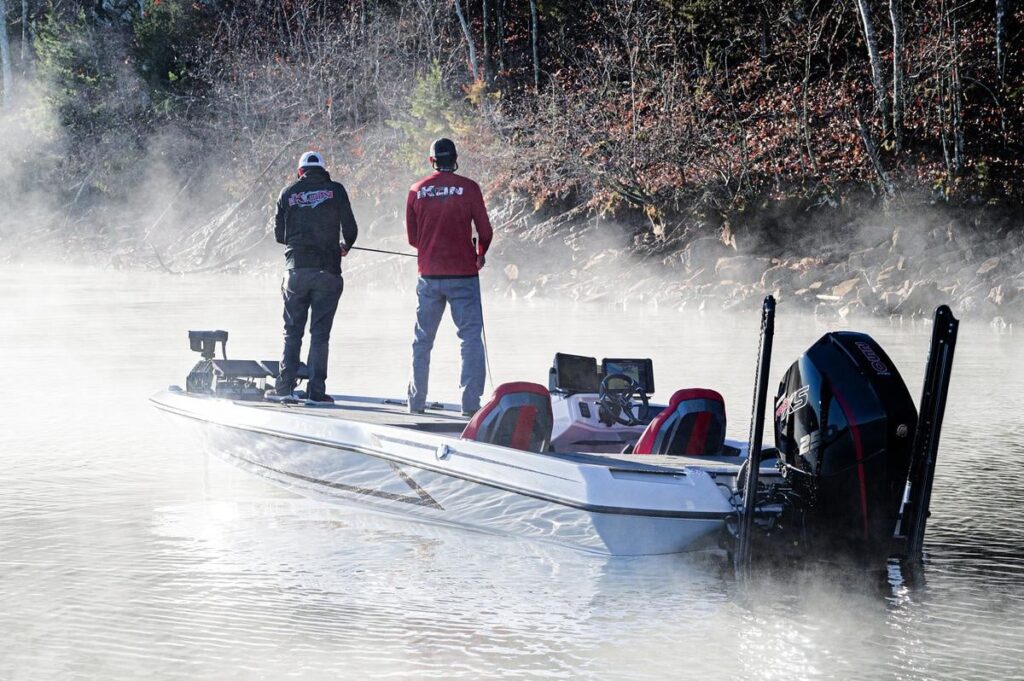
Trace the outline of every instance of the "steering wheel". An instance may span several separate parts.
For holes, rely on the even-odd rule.
[[[646,422],[649,414],[649,399],[643,388],[634,378],[622,373],[606,375],[601,382],[598,395],[599,417],[600,421],[610,427],[616,423],[627,426],[636,426]],[[634,415],[634,397],[640,401],[640,408],[637,415]]]

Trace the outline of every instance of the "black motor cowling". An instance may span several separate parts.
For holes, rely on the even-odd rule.
[[[798,498],[808,542],[814,548],[830,552],[885,552],[891,543],[908,475],[918,414],[906,386],[889,357],[871,337],[861,333],[837,332],[824,335],[789,368],[780,385],[774,412],[776,442],[784,474]]]

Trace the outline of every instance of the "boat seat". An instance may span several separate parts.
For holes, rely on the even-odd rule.
[[[723,452],[726,426],[726,416],[724,400],[720,394],[714,390],[694,388],[675,391],[667,407],[654,418],[641,435],[632,453],[641,454],[684,455],[690,456],[713,455]]]
[[[471,440],[504,446],[525,451],[543,452],[548,450],[552,434],[553,419],[550,394],[547,388],[539,384],[527,382],[512,382],[499,385],[490,399],[472,418],[462,433],[462,439]]]

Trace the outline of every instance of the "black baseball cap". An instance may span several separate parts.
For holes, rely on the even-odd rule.
[[[439,165],[450,165],[456,161],[457,157],[457,152],[455,144],[452,140],[445,138],[438,138],[431,144],[430,155]]]

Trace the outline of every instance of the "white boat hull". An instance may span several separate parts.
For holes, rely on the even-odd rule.
[[[355,504],[391,514],[571,546],[581,550],[614,555],[666,554],[714,547],[733,508],[711,475],[697,467],[667,468],[582,455],[539,454],[459,439],[450,433],[437,433],[347,419],[343,409],[286,408],[165,391],[151,398],[157,408],[191,425],[207,451],[300,494],[336,503]]]

